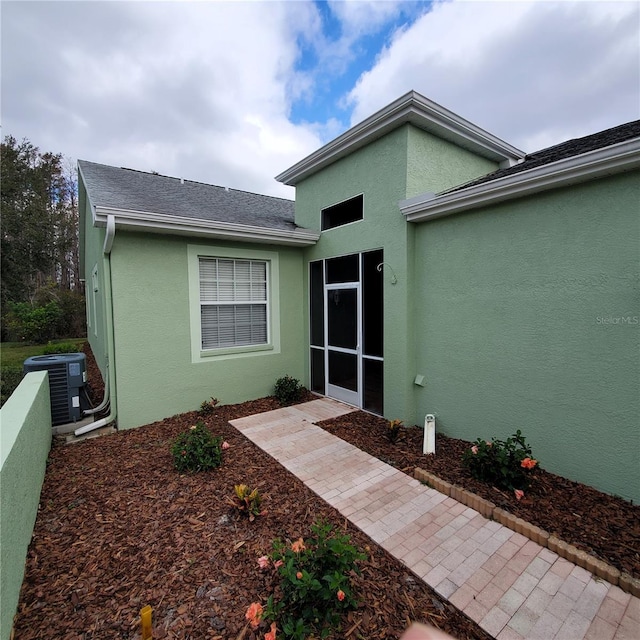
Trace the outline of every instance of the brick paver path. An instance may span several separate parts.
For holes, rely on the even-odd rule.
[[[232,421],[232,425],[291,472],[381,546],[498,640],[538,639],[543,640],[637,640],[640,636],[640,601],[536,543],[440,493],[323,430],[313,423],[351,412],[353,408],[329,399],[322,399]]]

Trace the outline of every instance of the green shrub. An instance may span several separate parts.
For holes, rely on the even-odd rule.
[[[50,343],[46,345],[43,349],[43,355],[75,353],[79,352],[79,348],[77,344],[73,342],[64,342],[60,343]]]
[[[302,387],[300,381],[288,375],[285,375],[277,380],[275,384],[274,395],[280,404],[284,406],[294,403],[301,397]]]
[[[523,490],[528,487],[531,471],[537,466],[537,461],[532,458],[532,452],[520,430],[517,430],[513,436],[504,441],[493,438],[491,442],[479,438],[472,447],[464,452],[462,460],[474,478],[504,489],[517,491],[516,496],[520,499]]]
[[[39,344],[48,342],[56,337],[59,323],[62,317],[62,311],[58,303],[53,300],[41,306],[34,306],[26,302],[8,303],[9,309],[5,317],[8,334],[13,340]]]
[[[301,640],[312,636],[326,638],[338,624],[341,612],[357,607],[357,602],[352,589],[350,575],[355,572],[359,574],[358,561],[366,560],[366,555],[358,551],[347,535],[336,532],[330,524],[319,522],[311,526],[312,536],[306,540],[299,539],[290,546],[276,539],[273,544],[274,550],[271,557],[281,578],[280,587],[280,597],[277,602],[270,595],[261,618],[276,621],[285,638]]]
[[[171,450],[175,468],[180,472],[195,472],[208,470],[220,466],[222,459],[221,443],[223,438],[214,437],[203,422],[199,421],[187,431],[180,434],[173,443]]]
[[[8,366],[4,366],[0,368],[0,406],[2,406],[8,399],[20,383],[24,375],[22,367]]]

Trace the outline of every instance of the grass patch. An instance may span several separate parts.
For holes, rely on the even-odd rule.
[[[71,344],[77,352],[81,351],[86,339],[82,338],[66,338],[59,340],[54,340],[48,345],[28,345],[21,342],[8,342],[0,343],[0,406],[2,406],[13,392],[23,378],[23,365],[25,360],[30,357],[42,355],[46,353],[48,346],[59,344]]]

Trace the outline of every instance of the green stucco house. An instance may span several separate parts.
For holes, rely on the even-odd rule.
[[[296,202],[89,162],[79,161],[82,261],[85,276],[89,341],[109,388],[112,421],[126,429],[194,408],[213,395],[228,404],[271,394],[276,378],[290,373],[312,390],[381,415],[421,425],[427,412],[435,415],[439,432],[465,439],[507,437],[520,428],[546,469],[635,501],[640,500],[640,120],[528,155],[415,92],[411,91],[276,177],[296,189]]]

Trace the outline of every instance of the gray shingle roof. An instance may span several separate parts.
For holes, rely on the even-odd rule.
[[[447,190],[439,194],[450,193],[519,173],[544,165],[606,147],[635,138],[640,137],[640,119],[580,138],[570,140],[527,155],[521,163],[507,168],[501,169],[466,183]]]
[[[294,218],[294,201],[242,191],[150,173],[116,167],[80,160],[79,165],[92,205],[131,211],[140,211],[157,214],[160,221],[164,215],[266,228],[287,231],[296,229]]]

